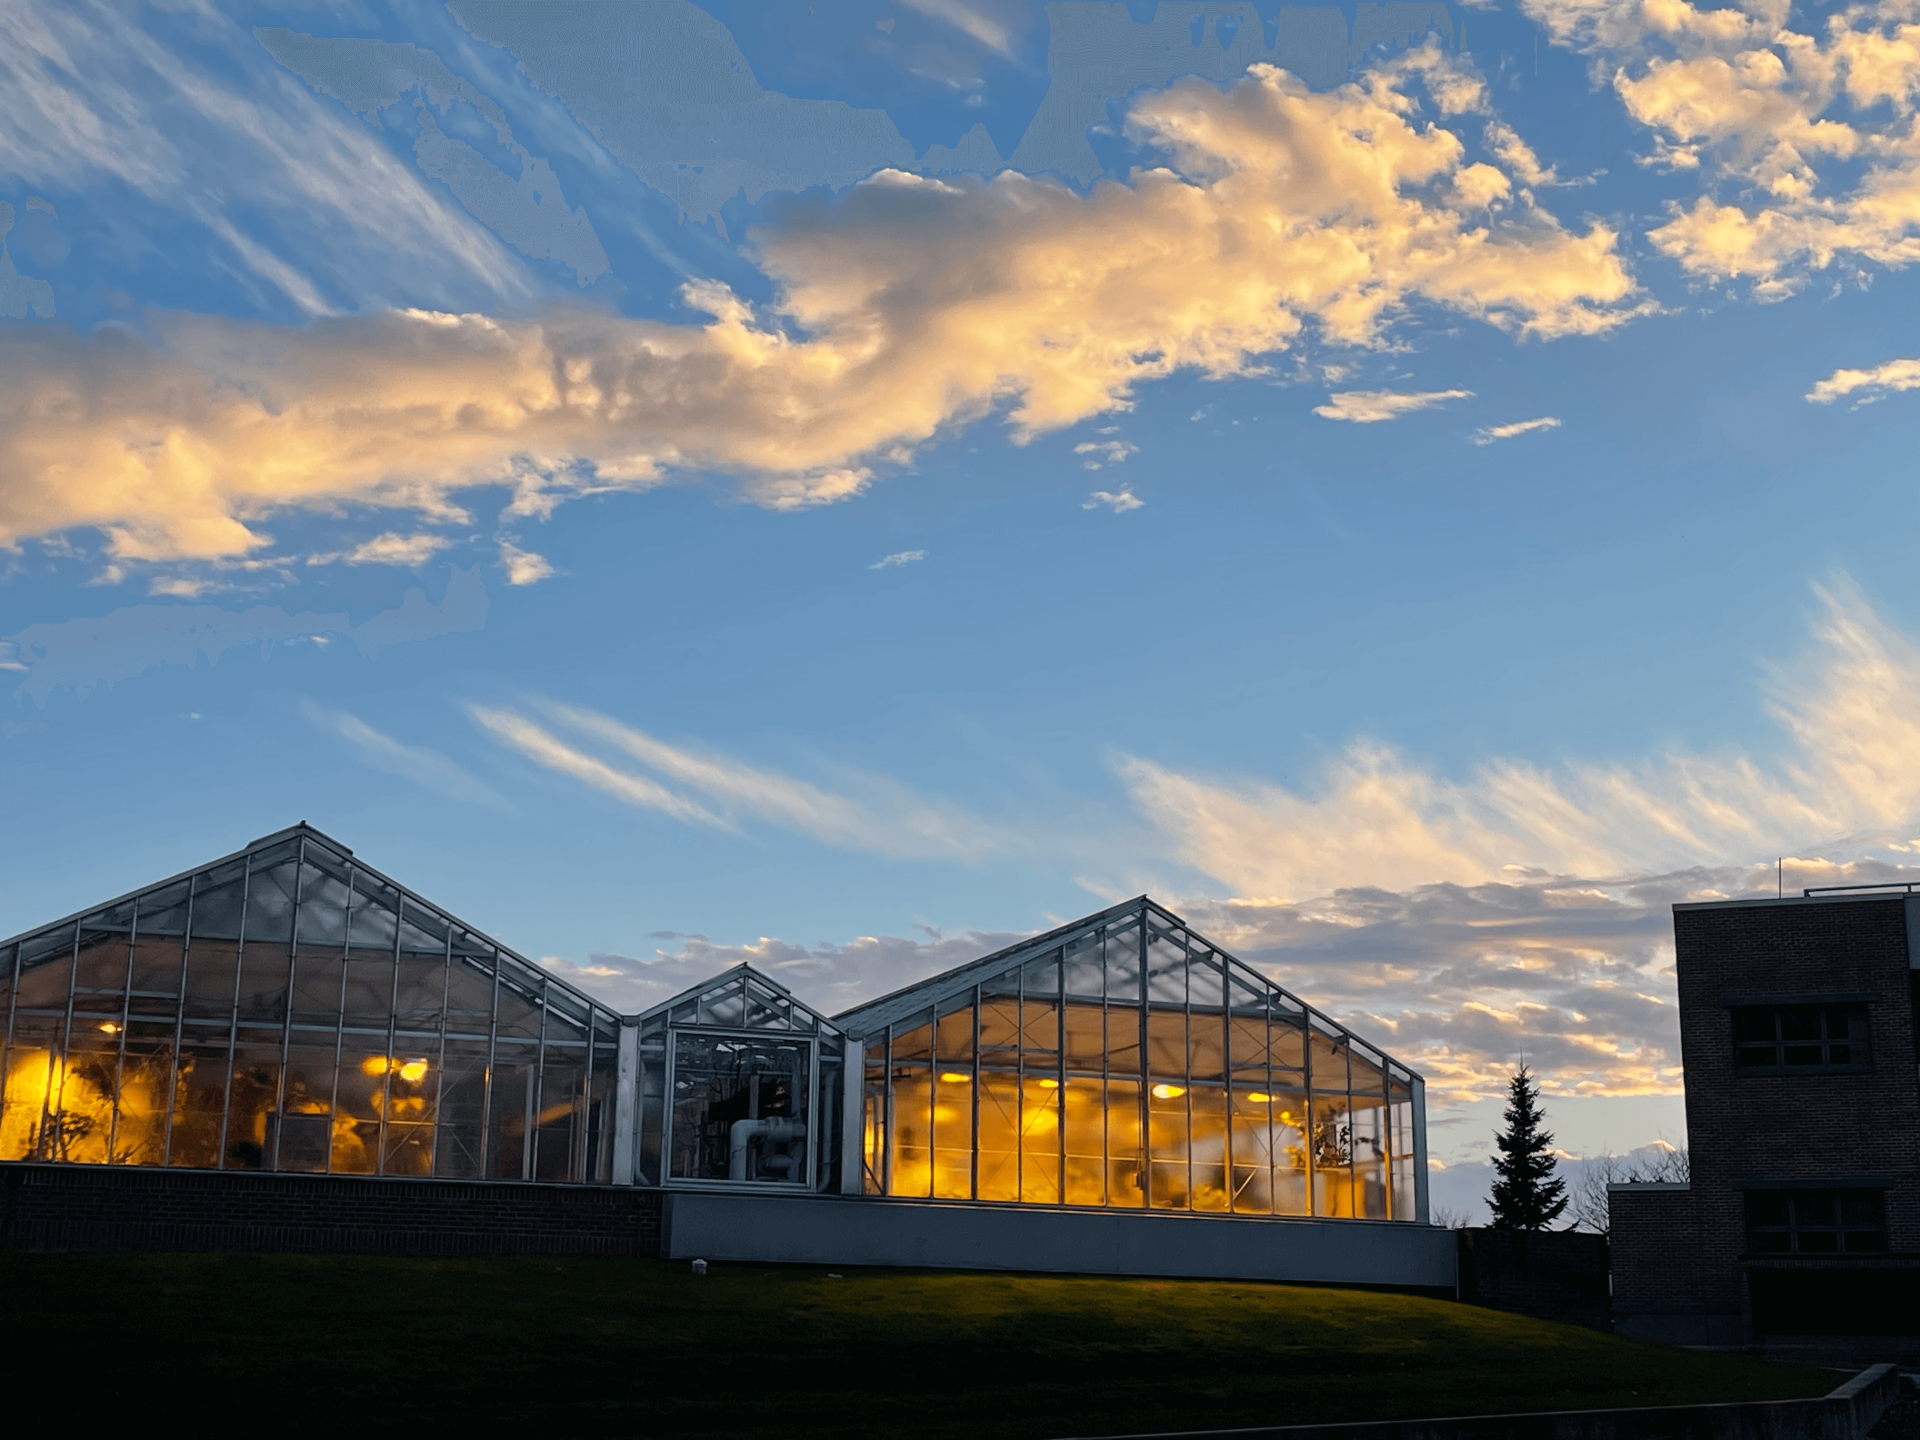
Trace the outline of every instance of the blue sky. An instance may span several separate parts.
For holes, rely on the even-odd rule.
[[[20,7],[0,16],[0,431],[0,931],[23,929],[305,818],[460,914],[620,1003],[638,1003],[749,953],[833,1008],[1144,889],[1429,1074],[1439,1153],[1471,1177],[1505,1069],[1524,1054],[1545,1076],[1572,1151],[1682,1139],[1667,904],[1770,885],[1779,855],[1802,885],[1898,873],[1920,817],[1914,454],[1920,29],[1901,5],[1731,9],[1557,0],[1427,9],[1372,46],[1356,15],[1235,5],[1034,8],[974,1],[576,11],[556,37],[512,4]],[[1123,75],[1072,68],[1088,37],[1134,56]]]

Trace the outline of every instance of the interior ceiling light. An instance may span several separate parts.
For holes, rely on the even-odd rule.
[[[1151,1090],[1152,1097],[1163,1100],[1177,1098],[1187,1093],[1184,1087],[1164,1083],[1154,1085]]]
[[[955,1083],[969,1083],[972,1077],[965,1072],[941,1072],[939,1078],[942,1082]]]

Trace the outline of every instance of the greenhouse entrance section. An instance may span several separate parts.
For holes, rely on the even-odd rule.
[[[746,964],[637,1014],[623,1015],[367,865],[341,843],[302,823],[185,873],[0,943],[0,1169],[7,1171],[6,1245],[655,1253],[680,1258],[1231,1276],[1446,1288],[1454,1282],[1452,1236],[1427,1224],[1424,1096],[1421,1077],[1142,896],[831,1017]]]

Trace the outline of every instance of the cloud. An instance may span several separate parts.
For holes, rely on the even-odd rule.
[[[868,567],[871,571],[898,567],[924,560],[926,551],[917,549],[889,554]]]
[[[902,0],[907,7],[952,26],[987,48],[1005,57],[1011,57],[1014,53],[1012,35],[1008,24],[990,12],[993,7],[963,0]]]
[[[666,780],[702,794],[706,803],[695,801],[649,777],[616,768],[514,711],[475,706],[472,713],[494,736],[544,766],[568,774],[637,807],[653,809],[687,822],[734,830],[739,819],[757,819],[842,849],[903,858],[975,859],[1027,848],[1027,841],[1015,830],[989,825],[949,802],[924,797],[894,782],[858,773],[847,777],[855,794],[836,793],[797,779],[716,754],[674,746],[588,709],[547,703],[540,707],[549,720],[640,763]]]
[[[1332,393],[1328,404],[1315,407],[1314,413],[1328,419],[1364,423],[1375,423],[1395,419],[1402,415],[1433,407],[1455,399],[1470,398],[1474,392],[1455,389],[1429,392],[1355,391]]]
[[[345,740],[365,764],[455,800],[496,809],[507,809],[506,802],[492,789],[449,758],[433,750],[408,746],[377,730],[350,713],[330,709],[304,698],[300,708],[312,724]]]
[[[153,7],[136,13],[97,0],[75,0],[55,7],[0,6],[0,148],[10,170],[29,182],[76,191],[112,182],[126,186],[118,222],[135,228],[160,214],[200,226],[211,266],[229,271],[262,306],[318,314],[387,303],[395,292],[444,301],[475,292],[495,301],[523,301],[533,289],[499,243],[370,134],[275,67],[246,30],[210,6]],[[243,195],[253,221],[244,233],[232,222],[228,201]]]
[[[1123,488],[1120,492],[1096,491],[1091,493],[1087,501],[1083,503],[1082,508],[1088,510],[1104,505],[1110,507],[1114,513],[1118,514],[1144,507],[1145,502],[1131,492],[1130,488]]]
[[[1213,378],[1263,373],[1267,356],[1317,338],[1351,347],[1382,344],[1397,316],[1433,306],[1535,338],[1603,332],[1625,321],[1634,289],[1611,229],[1596,222],[1577,234],[1522,198],[1492,226],[1461,197],[1491,174],[1448,128],[1418,120],[1420,70],[1381,71],[1327,93],[1263,64],[1227,92],[1194,80],[1134,100],[1126,133],[1160,161],[1085,192],[1015,172],[934,180],[885,170],[841,195],[801,195],[753,239],[773,295],[759,310],[713,280],[689,283],[682,299],[709,320],[677,324],[560,307],[517,319],[413,310],[320,319],[296,328],[161,313],[84,337],[45,326],[0,332],[0,369],[23,378],[0,395],[0,542],[84,525],[102,529],[119,561],[246,554],[267,543],[258,526],[279,509],[360,503],[445,516],[463,486],[513,486],[517,514],[538,514],[569,494],[655,486],[675,474],[710,471],[736,476],[750,499],[783,510],[847,499],[951,429],[1002,412],[1017,443],[1132,404],[1137,387],[1185,369]]]
[[[1640,764],[1573,762],[1549,769],[1513,761],[1489,761],[1458,782],[1414,766],[1388,746],[1360,739],[1327,766],[1315,787],[1302,793],[1252,778],[1207,779],[1127,756],[1119,769],[1135,798],[1194,867],[1227,882],[1238,896],[1280,904],[1359,885],[1404,890],[1426,884],[1477,885],[1502,882],[1514,864],[1553,875],[1608,876],[1684,869],[1896,826],[1920,812],[1920,649],[1885,625],[1849,586],[1818,592],[1815,659],[1773,678],[1768,709],[1784,732],[1785,750],[1768,765],[1742,754],[1707,755],[1674,750]]]
[[[724,820],[697,803],[647,778],[621,771],[562,742],[541,727],[508,710],[474,705],[470,710],[477,722],[496,738],[538,764],[581,781],[635,807],[653,810],[683,822],[725,830],[733,828]]]
[[[535,584],[556,574],[554,568],[546,558],[536,553],[523,550],[509,542],[502,541],[499,546],[500,555],[509,583],[515,586],[525,586]]]
[[[396,532],[385,532],[346,552],[313,554],[307,557],[306,564],[312,566],[341,562],[351,565],[376,564],[415,568],[425,563],[451,543],[447,538],[426,533],[403,535]]]
[[[1525,421],[1480,428],[1471,437],[1474,444],[1482,446],[1521,435],[1538,431],[1559,428],[1562,422],[1556,417],[1544,416]]]
[[[1654,245],[1695,276],[1715,280],[1747,279],[1760,300],[1793,294],[1810,273],[1837,266],[1856,271],[1864,261],[1895,268],[1920,260],[1920,134],[1914,127],[1920,90],[1920,32],[1911,3],[1852,5],[1826,15],[1824,37],[1789,29],[1789,6],[1776,0],[1752,0],[1740,8],[1698,9],[1684,0],[1631,0],[1623,5],[1584,0],[1523,0],[1523,12],[1546,28],[1552,41],[1590,55],[1596,80],[1610,82],[1631,117],[1651,131],[1655,146],[1645,162],[1664,169],[1699,172],[1704,190],[1690,206],[1675,202],[1669,220],[1649,233]],[[1738,190],[1739,203],[1724,203],[1712,190]]]
[[[1083,468],[1095,472],[1106,464],[1121,464],[1140,449],[1137,445],[1124,440],[1085,442],[1073,446],[1073,453],[1086,457],[1083,461]]]
[[[1867,370],[1843,368],[1815,384],[1805,397],[1810,402],[1825,404],[1859,391],[1868,391],[1855,405],[1872,403],[1888,394],[1920,388],[1920,359],[1894,359]]]

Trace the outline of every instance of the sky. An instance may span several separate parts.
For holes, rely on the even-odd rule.
[[[745,957],[830,1012],[1143,891],[1427,1076],[1438,1198],[1472,1210],[1508,1073],[1529,1064],[1568,1158],[1684,1142],[1670,904],[1906,875],[1920,845],[1920,585],[1912,561],[1920,371],[1920,4],[1713,7],[1680,0],[1509,0],[1332,7],[903,0],[888,4],[154,4],[0,0],[0,933],[27,929],[306,819],[436,902],[617,1005],[636,1009]]]

